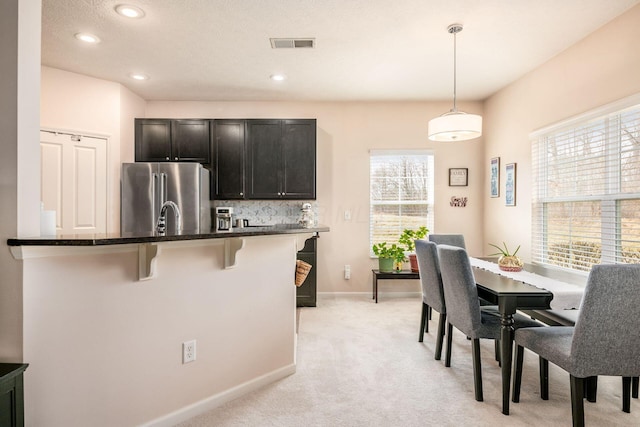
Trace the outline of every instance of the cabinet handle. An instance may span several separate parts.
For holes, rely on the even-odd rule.
[[[178,160],[180,159],[177,157],[175,157],[176,162]]]
[[[239,195],[242,196],[245,194],[242,192],[240,192]]]
[[[169,159],[170,161],[170,157],[166,157],[167,162]]]

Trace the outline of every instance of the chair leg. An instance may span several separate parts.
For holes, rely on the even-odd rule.
[[[428,319],[431,320],[432,318],[432,307],[429,307]]]
[[[429,331],[429,321],[430,321],[432,316],[431,315],[432,309],[431,307],[427,305],[427,310],[428,314],[427,319],[429,319],[425,322],[424,329],[425,333],[428,333]]]
[[[474,387],[475,391],[475,397],[476,401],[483,401],[482,376],[481,365],[480,342],[478,338],[472,340],[473,360]]]
[[[623,409],[622,407],[623,412],[630,413],[630,409],[631,387],[631,377],[623,377],[622,380],[623,390],[623,394],[622,398],[623,402]]]
[[[423,338],[426,326],[428,329],[428,323],[426,319],[427,313],[429,307],[423,302],[422,304],[421,319],[420,329],[418,342],[423,342]]]
[[[515,360],[513,368],[513,388],[512,401],[516,403],[519,402],[520,391],[521,387],[522,371],[523,365],[524,347],[517,345],[515,355]]]
[[[497,338],[494,342],[495,359],[498,363],[500,367],[501,365],[500,352],[500,340],[498,339]]]
[[[570,374],[571,397],[572,407],[572,411],[573,427],[584,427],[585,424],[584,419],[584,379],[575,377]]]
[[[639,389],[639,377],[633,377],[632,380],[632,397],[636,399],[638,399]]]
[[[446,331],[447,339],[447,346],[445,360],[445,367],[450,367],[451,365],[451,358],[452,338],[452,334],[453,328],[451,324],[447,322],[447,333]]]
[[[548,367],[548,360],[547,360],[539,356],[539,365],[540,387],[540,394],[542,400],[549,400]],[[584,395],[584,390],[582,390],[580,395]]]
[[[441,356],[443,344],[445,333],[446,318],[446,314],[440,314],[438,326],[437,338],[435,354],[435,360],[441,360]]]
[[[598,377],[596,376],[591,376],[593,377],[588,377],[585,381],[585,387],[586,399],[590,402],[596,402],[597,392],[597,381]]]

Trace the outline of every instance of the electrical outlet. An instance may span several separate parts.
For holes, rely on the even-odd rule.
[[[196,359],[196,340],[192,340],[190,341],[185,342],[182,344],[183,354],[183,364],[184,364],[195,361]]]
[[[345,265],[344,268],[344,278],[348,280],[351,276],[351,270],[350,265]]]
[[[344,213],[344,220],[346,221],[350,221],[351,219],[351,211],[349,210],[345,210]]]

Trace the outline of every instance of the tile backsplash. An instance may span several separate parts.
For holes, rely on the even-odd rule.
[[[300,218],[303,203],[310,203],[317,223],[318,217],[317,201],[313,200],[303,201],[305,200],[216,200],[212,202],[212,219],[215,219],[215,207],[233,207],[233,212],[234,225],[236,219],[247,219],[250,225],[263,225],[288,224],[297,223]]]

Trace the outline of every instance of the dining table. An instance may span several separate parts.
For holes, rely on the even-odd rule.
[[[502,411],[504,415],[509,415],[510,388],[514,331],[514,315],[517,310],[527,313],[544,313],[547,309],[562,310],[578,309],[580,307],[587,276],[586,274],[578,274],[539,264],[525,264],[523,270],[516,272],[502,271],[493,258],[478,258],[470,257],[470,261],[477,286],[478,296],[498,306],[501,317],[500,351],[501,359],[502,393],[503,402]]]
[[[508,277],[502,276],[493,272],[473,265],[473,272],[477,286],[478,296],[498,306],[501,317],[500,352],[502,384],[502,414],[509,415],[509,409],[511,372],[514,331],[514,315],[517,309],[525,309],[534,310],[551,308],[551,302],[554,296],[552,292]]]

